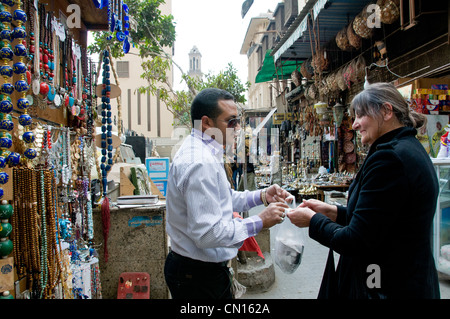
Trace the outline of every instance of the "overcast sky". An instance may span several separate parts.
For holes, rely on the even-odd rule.
[[[269,10],[274,11],[278,3],[284,0],[255,0],[244,18],[241,17],[241,10],[244,0],[172,0],[172,14],[176,23],[176,39],[173,59],[186,73],[189,68],[189,59],[188,55],[193,46],[196,45],[202,55],[202,72],[216,74],[225,69],[230,61],[238,71],[238,75],[243,83],[247,82],[247,56],[239,54],[251,18],[257,16],[261,13],[265,13]],[[179,90],[185,89],[184,85],[180,84],[181,74],[174,66],[174,87]]]

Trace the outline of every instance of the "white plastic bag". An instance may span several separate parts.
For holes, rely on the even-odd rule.
[[[275,227],[275,241],[274,256],[275,262],[284,273],[291,274],[298,268],[301,262],[304,250],[305,240],[304,230],[296,226],[286,217],[283,222]],[[290,206],[295,208],[295,198]],[[287,215],[288,210],[286,212]]]

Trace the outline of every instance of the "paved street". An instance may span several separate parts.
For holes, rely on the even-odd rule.
[[[321,245],[308,237],[305,246],[304,254],[299,268],[292,274],[284,274],[277,265],[274,265],[275,269],[275,281],[269,291],[261,293],[246,293],[241,299],[316,299],[318,293],[328,253],[328,248]],[[442,299],[450,299],[450,280],[445,280],[440,280],[441,296]],[[259,213],[261,207],[257,207],[249,212],[250,216]],[[271,236],[271,250],[274,246],[273,241],[273,236]],[[338,261],[338,255],[336,255],[335,261]],[[273,250],[271,253],[273,258]]]

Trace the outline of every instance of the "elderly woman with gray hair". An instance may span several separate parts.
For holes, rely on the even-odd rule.
[[[287,214],[291,221],[299,227],[309,227],[309,234],[311,238],[330,248],[328,259],[318,298],[364,299],[429,298],[440,298],[440,294],[437,273],[431,249],[432,245],[432,225],[439,189],[437,178],[430,158],[416,137],[417,130],[427,122],[425,116],[410,110],[407,103],[395,87],[388,83],[376,83],[368,86],[353,99],[350,110],[354,118],[353,129],[359,131],[362,143],[370,146],[368,154],[348,192],[348,199],[346,207],[332,205],[313,199],[305,201]],[[335,270],[333,251],[341,255]]]

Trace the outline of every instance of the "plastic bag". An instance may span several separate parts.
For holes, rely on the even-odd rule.
[[[290,274],[294,273],[301,263],[302,258],[304,251],[305,239],[304,230],[296,226],[286,217],[283,222],[275,227],[275,237],[274,260],[278,267],[285,273]],[[292,202],[291,207],[295,207],[295,198]]]

